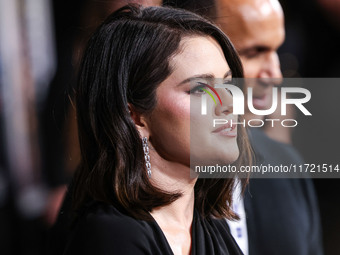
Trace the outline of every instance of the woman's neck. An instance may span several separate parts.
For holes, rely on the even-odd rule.
[[[179,224],[182,226],[190,227],[192,222],[194,206],[194,188],[197,178],[192,178],[190,175],[190,167],[175,162],[167,161],[160,157],[154,156],[153,159],[151,180],[150,180],[153,185],[167,192],[178,192],[183,195],[169,205],[152,209],[151,215],[159,219],[164,218],[170,224]]]
[[[157,186],[165,191],[172,192],[176,191],[181,192],[182,196],[170,204],[162,207],[154,208],[150,213],[164,234],[173,253],[177,255],[185,255],[190,254],[191,250],[192,236],[192,230],[191,232],[194,210],[194,190],[195,180],[188,182],[184,180],[178,180],[167,177],[154,171],[153,178],[153,182],[158,182]],[[164,179],[160,179],[161,175]]]
[[[174,254],[190,254],[192,238],[191,237],[191,229],[193,220],[195,195],[194,194],[194,188],[197,178],[193,178],[190,175],[190,167],[176,162],[168,161],[161,157],[153,150],[151,152],[151,170],[152,172],[150,181],[155,186],[167,192],[183,194],[179,198],[170,204],[162,207],[154,208],[150,213],[153,217],[163,232]]]
[[[194,203],[194,192],[192,188],[192,192],[188,191],[182,192],[182,196],[170,204],[166,206],[155,208],[151,211],[151,214],[157,223],[162,222],[164,223],[159,225],[173,225],[182,226],[182,228],[188,230],[191,228],[191,224],[193,219]]]

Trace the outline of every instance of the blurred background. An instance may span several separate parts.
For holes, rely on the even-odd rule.
[[[114,10],[129,2],[136,2],[147,5],[161,5],[161,0],[130,1],[126,0],[0,0],[0,169],[0,254],[46,254],[47,233],[55,221],[67,187],[80,159],[76,129],[76,119],[72,97],[77,68],[84,46],[89,36],[105,17]],[[286,40],[279,52],[284,77],[310,77],[329,78],[340,77],[340,0],[281,0],[286,18]],[[313,114],[312,118],[299,117],[299,126],[294,130],[293,141],[308,163],[336,165],[340,163],[340,86],[330,86],[321,84],[308,87],[313,97],[308,107]],[[340,254],[340,198],[338,194],[340,179],[314,179],[319,200],[322,224],[325,255]]]

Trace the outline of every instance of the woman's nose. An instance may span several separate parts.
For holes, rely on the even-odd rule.
[[[220,97],[222,104],[219,101],[217,104],[215,108],[215,114],[218,116],[227,115],[232,113],[233,111],[233,101],[232,96],[229,90],[222,88],[218,89],[216,89],[216,90]]]

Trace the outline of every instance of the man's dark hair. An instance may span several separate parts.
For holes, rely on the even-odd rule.
[[[163,6],[165,6],[179,8],[191,11],[200,15],[212,21],[216,19],[217,18],[216,5],[216,0],[164,0],[163,2]]]

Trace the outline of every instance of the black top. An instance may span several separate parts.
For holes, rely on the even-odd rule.
[[[173,253],[167,241],[165,236],[155,220],[146,221],[142,220],[137,220],[123,213],[114,206],[98,202],[93,202],[84,212],[79,218],[64,252],[65,255],[74,254],[80,254],[84,255],[89,254],[103,255],[110,254],[131,254],[135,255],[144,254],[160,254],[165,255]],[[216,254],[226,255],[231,254],[242,254],[239,248],[229,232],[228,227],[225,220],[220,220],[209,218],[203,219],[195,209],[192,226],[192,249],[191,254],[211,255]]]
[[[249,255],[318,255],[323,254],[321,236],[321,228],[318,205],[313,185],[312,180],[307,178],[283,178],[279,179],[251,179],[246,192],[244,201],[247,218],[247,225],[249,245]],[[250,136],[254,149],[258,163],[275,165],[302,164],[304,163],[300,155],[292,146],[275,141],[270,138],[259,129],[251,129]]]

